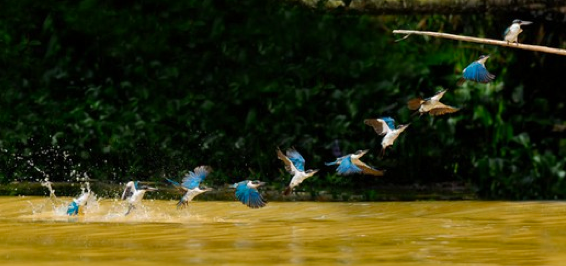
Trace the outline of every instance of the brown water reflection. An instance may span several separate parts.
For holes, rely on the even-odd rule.
[[[52,207],[48,199],[36,197],[0,197],[0,262],[4,265],[106,265],[110,263],[122,265],[195,265],[214,264],[245,265],[249,264],[306,265],[439,265],[563,265],[566,260],[566,202],[412,202],[366,203],[270,202],[266,208],[257,210],[249,209],[238,202],[192,202],[187,210],[176,210],[174,201],[146,201],[144,209],[138,209],[130,216],[124,217],[125,206],[115,200],[102,200],[79,218],[68,218]]]

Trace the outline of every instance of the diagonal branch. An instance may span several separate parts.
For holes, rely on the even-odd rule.
[[[483,38],[474,37],[458,35],[444,33],[424,31],[402,30],[394,30],[393,32],[394,34],[419,35],[425,35],[435,37],[444,38],[462,41],[480,43],[492,45],[496,45],[514,48],[540,52],[556,54],[566,56],[566,50],[564,49],[550,47],[544,46],[523,44],[517,43],[509,43],[505,41]]]

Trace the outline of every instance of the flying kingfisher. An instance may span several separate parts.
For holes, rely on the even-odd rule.
[[[380,156],[382,157],[385,155],[385,151],[387,147],[392,145],[398,137],[410,124],[400,125],[396,128],[394,119],[390,117],[381,117],[383,118],[371,119],[365,119],[364,122],[366,124],[373,127],[376,133],[381,136],[384,136],[381,143],[382,147]]]
[[[245,180],[234,184],[231,187],[236,189],[235,194],[236,198],[241,202],[251,208],[259,208],[264,207],[267,203],[262,197],[257,188],[265,184],[266,183],[256,180],[253,181],[249,180]]]
[[[318,172],[318,169],[314,170],[309,169],[305,171],[305,160],[300,153],[293,148],[287,150],[285,156],[279,148],[277,148],[277,155],[279,159],[283,161],[285,165],[285,169],[293,176],[289,184],[283,193],[284,195],[288,195],[292,192],[293,188],[300,184],[306,179],[312,176]]]
[[[124,191],[122,195],[121,200],[126,200],[129,204],[128,209],[125,215],[127,215],[140,204],[144,196],[147,191],[155,191],[158,189],[144,185],[139,185],[139,181],[131,181],[126,184]]]
[[[182,179],[181,184],[175,181],[168,179],[167,180],[180,190],[180,191],[184,193],[177,205],[177,208],[183,208],[188,206],[188,202],[192,201],[194,197],[201,194],[205,192],[213,190],[209,188],[202,189],[199,187],[201,182],[203,181],[212,170],[212,168],[208,166],[199,166],[194,169],[194,172],[191,171]]]
[[[79,208],[86,205],[91,195],[91,192],[89,182],[85,182],[86,188],[82,187],[81,188],[82,191],[80,196],[77,198],[73,199],[73,200],[69,205],[67,209],[67,215],[71,216],[74,215],[78,215],[79,211]]]
[[[409,100],[407,104],[410,110],[418,110],[414,113],[420,113],[420,115],[428,112],[432,116],[442,115],[444,114],[458,112],[459,108],[452,107],[440,102],[440,100],[446,92],[448,90],[442,90],[431,97],[424,99],[419,97]]]
[[[334,162],[324,163],[328,166],[333,165],[338,165],[336,172],[340,175],[360,174],[364,174],[378,176],[384,176],[384,171],[376,169],[366,164],[359,159],[370,150],[365,150],[357,150],[354,154],[350,154],[337,158]]]
[[[466,80],[470,80],[482,83],[488,83],[495,79],[495,75],[492,74],[486,69],[485,64],[486,61],[489,57],[489,55],[481,55],[478,59],[466,67],[463,71],[463,77],[459,79],[458,84],[459,86]]]
[[[523,21],[518,19],[514,19],[512,23],[505,31],[503,35],[504,39],[508,43],[518,43],[518,38],[519,34],[523,31],[521,28],[522,25],[528,25],[533,23],[529,21]]]

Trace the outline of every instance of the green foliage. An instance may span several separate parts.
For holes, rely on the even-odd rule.
[[[498,198],[565,198],[564,170],[566,147],[563,133],[551,133],[554,124],[563,123],[565,94],[560,91],[563,58],[488,46],[466,44],[414,36],[396,44],[390,31],[397,28],[419,28],[498,38],[501,30],[512,18],[493,18],[486,15],[394,15],[372,16],[343,11],[314,10],[283,1],[162,1],[126,2],[86,0],[73,2],[23,0],[6,4],[0,26],[0,62],[7,67],[0,69],[0,149],[0,181],[35,180],[48,176],[54,181],[68,181],[84,173],[101,181],[159,180],[163,177],[178,177],[200,164],[210,164],[215,170],[209,181],[213,186],[258,177],[281,189],[289,179],[275,155],[275,147],[295,147],[307,158],[307,168],[323,168],[319,174],[301,186],[305,191],[330,190],[338,196],[342,190],[369,189],[363,193],[369,201],[377,196],[371,189],[385,183],[404,184],[455,181],[473,184],[482,196]],[[383,179],[335,176],[333,168],[322,165],[334,159],[330,149],[336,139],[344,153],[369,148],[373,150],[363,158],[369,164],[388,170]],[[437,118],[413,117],[404,105],[410,97],[431,95],[442,88],[450,89],[443,101],[464,108],[458,113]],[[412,124],[382,160],[378,159],[380,138],[361,121],[383,115],[394,116],[398,122]],[[480,54],[492,54],[486,66],[497,76],[496,82],[488,85],[467,83],[461,87],[454,86],[460,72]],[[564,25],[546,21],[540,27],[554,30],[543,41],[552,47],[564,43]],[[526,42],[535,43],[534,30],[525,30]]]

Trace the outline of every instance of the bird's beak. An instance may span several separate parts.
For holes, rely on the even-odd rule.
[[[529,25],[533,23],[534,22],[528,21],[521,21],[520,25]]]
[[[147,187],[147,189],[145,190],[150,191],[156,191],[159,189],[151,187]]]
[[[316,174],[319,170],[320,169],[316,169],[312,171],[312,175]]]
[[[370,149],[365,149],[367,150],[364,150],[361,152],[361,156],[360,157],[366,154],[369,150]]]
[[[262,186],[266,184],[266,182],[259,182],[258,186]]]

